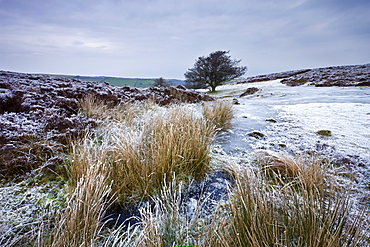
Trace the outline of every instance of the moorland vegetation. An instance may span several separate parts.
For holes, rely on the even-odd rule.
[[[213,146],[212,142],[220,132],[228,130],[231,126],[234,112],[232,102],[217,100],[202,103],[180,102],[184,90],[180,88],[173,91],[180,94],[167,104],[166,98],[159,93],[154,97],[147,97],[143,100],[121,102],[113,104],[93,94],[87,94],[83,97],[77,98],[72,112],[82,119],[91,119],[94,125],[73,138],[63,138],[63,160],[51,166],[46,165],[38,167],[31,167],[27,176],[10,181],[4,178],[1,189],[0,245],[5,246],[313,246],[366,246],[369,242],[369,227],[361,212],[353,212],[350,197],[351,189],[339,186],[331,161],[315,154],[297,155],[260,150],[253,154],[251,161],[239,163]],[[207,199],[188,200],[191,186],[219,170],[231,178],[227,188],[227,196],[215,201],[206,207]],[[121,225],[109,216],[109,212],[118,208],[137,208],[137,214],[129,215]],[[113,93],[108,90],[111,99],[120,94],[112,89]],[[139,98],[147,94],[136,91],[135,96]],[[12,96],[9,88],[5,88],[7,95]],[[200,187],[196,193],[203,193]],[[44,154],[40,151],[33,156]],[[39,138],[37,145],[43,144]],[[64,86],[66,81],[59,81]]]

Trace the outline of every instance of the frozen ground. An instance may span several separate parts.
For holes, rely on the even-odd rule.
[[[286,145],[293,150],[302,147],[307,148],[318,142],[333,145],[339,150],[349,154],[358,155],[368,160],[370,159],[370,145],[369,141],[370,133],[370,91],[370,87],[314,87],[310,86],[288,87],[276,81],[261,82],[248,84],[225,85],[217,88],[218,92],[217,97],[224,98],[237,99],[240,104],[235,106],[236,112],[233,127],[227,132],[222,135],[218,142],[223,144],[225,150],[234,153],[240,150],[249,150],[272,144],[267,142],[272,140]],[[256,87],[261,90],[255,94],[241,98],[238,96],[249,87]],[[258,140],[246,134],[253,131],[259,131],[265,134],[265,138]],[[331,138],[324,138],[316,134],[317,130],[331,130],[332,134]],[[293,144],[289,138],[298,139]]]
[[[281,152],[298,153],[310,151],[319,153],[338,163],[336,169],[343,185],[352,183],[354,195],[353,200],[357,207],[370,211],[370,130],[370,87],[318,87],[308,86],[290,87],[282,84],[277,80],[272,81],[243,84],[228,85],[217,87],[218,92],[215,96],[231,100],[235,98],[241,103],[235,106],[235,118],[231,129],[219,135],[213,148],[216,158],[222,162],[240,162],[250,159],[253,150],[262,148],[276,150]],[[3,236],[10,236],[14,233],[10,229],[15,226],[22,227],[36,225],[54,209],[49,205],[56,205],[61,206],[58,200],[62,198],[58,185],[36,186],[24,182],[20,184],[9,184],[0,188],[0,213],[3,217],[0,231]],[[230,181],[220,172],[209,176],[207,181],[196,186],[188,196],[189,202],[187,210],[190,214],[195,207],[193,204],[200,198],[197,190],[201,189],[210,200],[218,200],[225,195],[226,189]],[[238,97],[249,87],[256,87],[261,90],[255,94],[241,98]],[[323,129],[330,130],[332,134],[329,138],[317,135],[316,132]],[[256,138],[247,134],[256,131],[265,135],[261,138]]]
[[[370,212],[370,87],[323,87],[305,86],[291,87],[282,84],[277,80],[263,82],[218,86],[216,96],[220,98],[237,99],[240,104],[235,106],[236,112],[232,128],[221,135],[215,143],[221,146],[226,153],[236,159],[249,159],[255,149],[268,149],[281,152],[296,153],[313,152],[325,156],[335,164],[335,169],[343,186],[352,184],[355,193],[353,198],[357,205]],[[260,91],[252,95],[240,98],[239,96],[249,87],[258,87]],[[320,136],[316,132],[320,130],[330,130],[332,135],[328,137]],[[262,133],[263,137],[247,135],[255,131]]]

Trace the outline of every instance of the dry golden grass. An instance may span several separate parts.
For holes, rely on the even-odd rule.
[[[109,169],[103,164],[98,162],[96,163],[85,163],[89,166],[85,168],[84,173],[79,177],[74,189],[68,197],[64,211],[60,213],[59,218],[56,223],[57,226],[50,238],[47,242],[51,243],[50,245],[55,247],[64,246],[79,246],[83,247],[94,246],[98,239],[103,226],[102,220],[106,210],[112,202],[111,193],[111,189],[107,181]]]
[[[200,116],[195,110],[184,105],[176,105],[164,108],[148,103],[131,107],[121,105],[115,108],[107,109],[88,97],[84,102],[87,114],[102,119],[101,125],[97,130],[87,136],[82,142],[73,144],[69,161],[68,171],[70,179],[69,185],[71,192],[67,202],[67,207],[61,215],[57,224],[59,225],[51,241],[53,246],[88,246],[93,245],[98,241],[102,226],[102,216],[112,200],[116,199],[117,203],[134,203],[161,191],[161,188],[172,181],[177,181],[195,178],[200,179],[208,172],[210,159],[209,152],[210,143],[216,129]],[[125,117],[121,111],[130,112]],[[112,113],[115,117],[109,117]]]
[[[91,246],[100,244],[106,246],[172,246],[176,245],[215,246],[353,246],[359,245],[363,231],[360,216],[349,216],[351,206],[348,193],[341,194],[331,190],[332,182],[328,176],[328,164],[317,157],[294,157],[264,150],[258,152],[259,168],[253,170],[233,166],[228,169],[236,181],[229,202],[222,202],[212,215],[200,217],[202,202],[198,202],[196,213],[190,218],[182,213],[182,194],[181,184],[192,179],[202,178],[210,168],[209,146],[216,129],[220,130],[227,126],[227,122],[216,118],[216,110],[203,108],[203,117],[196,113],[191,107],[179,105],[163,108],[153,104],[145,104],[133,107],[121,106],[108,111],[117,117],[104,117],[101,126],[81,143],[74,145],[70,159],[71,195],[54,235],[52,246]],[[101,220],[106,209],[115,198],[120,203],[134,203],[145,198],[152,200],[154,204],[141,209],[141,224],[127,230],[119,229],[111,232],[105,240],[101,238],[102,224]],[[227,103],[215,103],[215,108],[228,108]],[[127,111],[130,116],[126,118],[124,113],[113,114],[114,111]],[[225,112],[232,112],[231,108]]]
[[[357,246],[363,240],[358,236],[366,231],[361,222],[361,215],[353,215],[351,220],[349,216],[351,205],[347,192],[335,194],[331,191],[326,189],[331,187],[332,180],[325,180],[320,177],[326,175],[327,168],[323,165],[318,166],[314,169],[308,169],[302,173],[300,166],[302,162],[279,154],[267,152],[269,169],[277,169],[277,184],[271,184],[271,175],[262,170],[253,171],[247,170],[235,172],[236,185],[228,207],[232,215],[228,220],[229,224],[222,233],[222,239],[228,243],[222,246],[347,246]],[[280,179],[281,172],[298,179],[286,180]],[[310,179],[310,177],[316,177],[318,172],[320,174],[319,178]],[[306,166],[316,165],[311,163]]]
[[[91,95],[87,95],[86,97],[79,101],[79,105],[81,113],[89,117],[106,123],[110,121],[117,122],[125,122],[126,125],[135,125],[135,120],[139,115],[144,113],[150,110],[159,107],[153,101],[149,100],[144,102],[136,103],[121,103],[115,106],[107,106],[104,102],[99,100],[95,98]]]
[[[194,109],[184,105],[175,105],[164,108],[149,102],[132,106],[119,106],[109,110],[111,115],[115,110],[115,116],[125,115],[120,111],[129,112],[130,117],[105,118],[100,128],[95,131],[94,135],[87,137],[83,143],[73,147],[71,158],[71,180],[74,187],[81,175],[85,174],[88,164],[94,162],[99,162],[103,164],[109,164],[109,179],[112,183],[112,192],[118,197],[120,202],[134,202],[142,199],[160,190],[164,176],[170,182],[174,173],[179,181],[190,178],[200,179],[208,172],[210,165],[209,147],[216,129],[200,116]],[[104,112],[108,109],[99,108]],[[99,117],[105,114],[100,112]]]
[[[102,242],[107,246],[173,246],[177,245],[200,246],[333,246],[359,246],[362,240],[360,236],[366,231],[359,216],[348,216],[351,208],[348,194],[337,194],[323,188],[330,188],[330,180],[324,179],[315,179],[314,190],[302,177],[302,172],[290,172],[286,174],[296,176],[285,180],[280,178],[286,169],[280,169],[275,180],[276,184],[271,184],[271,175],[266,172],[265,168],[251,170],[235,166],[228,167],[228,171],[235,177],[235,186],[232,190],[231,199],[227,202],[223,202],[213,214],[206,217],[200,217],[202,202],[198,202],[195,214],[191,218],[181,213],[182,193],[181,185],[174,172],[170,182],[166,177],[168,173],[164,173],[158,193],[151,198],[154,204],[141,209],[141,223],[137,226],[124,230],[120,229],[112,232],[105,239],[100,239],[101,225],[99,220],[107,205],[108,199],[96,201],[96,198],[109,198],[110,188],[106,183],[113,178],[111,172],[115,172],[110,162],[108,166],[95,166],[91,169],[81,168],[81,172],[88,175],[82,175],[70,200],[60,227],[55,235],[60,236],[54,246],[77,246],[86,246]],[[94,163],[98,157],[109,157],[99,148],[94,149],[95,155],[91,155],[88,146],[95,146],[96,142],[88,142],[76,150],[75,161],[87,154],[92,158],[83,159],[85,164]],[[316,163],[317,157],[298,161],[299,157],[294,158],[274,153],[264,153],[272,156],[263,164],[294,163],[293,168],[303,161]],[[317,168],[305,171],[304,176],[314,177],[321,173],[326,178],[327,167],[319,159]],[[114,148],[103,142],[99,142],[100,147],[104,147],[112,153]],[[92,188],[102,188],[100,195],[92,193]],[[136,135],[137,146],[142,144],[141,139]],[[142,182],[140,178],[136,177],[137,183]],[[121,139],[116,137],[111,139],[116,141]],[[98,178],[96,174],[106,174]],[[112,132],[116,133],[116,129],[110,128]],[[95,175],[89,175],[93,170]],[[128,178],[134,175],[128,173]],[[86,176],[93,178],[89,180]]]
[[[333,180],[328,175],[328,164],[317,157],[294,157],[264,150],[257,152],[259,166],[254,170],[233,166],[227,168],[235,180],[235,186],[231,189],[229,201],[220,203],[212,215],[202,216],[202,201],[197,202],[197,206],[192,217],[183,214],[183,191],[181,185],[193,179],[200,179],[210,170],[209,147],[215,132],[229,128],[233,110],[230,102],[216,101],[213,106],[203,106],[203,116],[187,105],[176,105],[165,108],[150,103],[122,105],[110,108],[88,96],[81,104],[87,116],[97,118],[102,124],[82,141],[73,143],[68,165],[69,181],[69,195],[66,202],[66,208],[58,215],[54,230],[47,233],[46,238],[42,240],[42,229],[34,234],[34,242],[41,246],[172,246],[314,246],[361,246],[362,236],[368,237],[368,226],[362,226],[361,216],[350,215],[351,205],[348,193],[333,190]],[[141,223],[126,230],[120,228],[110,232],[103,229],[104,225],[102,220],[107,209],[113,202],[124,203],[136,203],[144,198],[151,199],[154,204],[141,209]]]
[[[102,101],[97,100],[94,96],[89,94],[86,97],[79,101],[79,109],[80,107],[82,113],[86,115],[88,117],[99,119],[106,116],[105,115],[101,115],[106,112],[108,108],[106,104]]]
[[[231,199],[226,202],[222,202],[212,215],[200,218],[198,212],[202,211],[202,201],[198,202],[195,215],[189,218],[182,213],[182,188],[174,182],[164,185],[159,196],[153,199],[155,204],[141,209],[141,218],[142,222],[139,227],[127,234],[118,234],[110,239],[125,239],[115,246],[254,246],[327,246],[331,247],[342,246],[366,246],[366,240],[362,239],[361,234],[366,234],[366,226],[362,225],[361,215],[349,217],[351,206],[348,193],[334,195],[329,192],[325,194],[319,193],[319,190],[306,190],[304,186],[298,191],[295,184],[291,183],[271,185],[270,178],[265,176],[266,172],[262,170],[250,170],[230,165],[229,170],[235,178],[235,186],[232,190]]]
[[[203,104],[203,115],[206,120],[212,125],[216,126],[217,131],[222,131],[227,129],[231,127],[231,122],[234,116],[234,114],[233,105],[231,101],[223,100],[218,100],[210,104]]]
[[[214,131],[214,129],[187,107],[181,106],[173,106],[166,109],[159,109],[150,112],[142,116],[142,122],[137,128],[133,129],[116,130],[112,135],[114,143],[111,153],[112,166],[113,191],[119,195],[120,199],[129,198],[136,200],[160,190],[164,176],[170,182],[174,173],[180,181],[188,177],[199,178],[203,177],[209,169],[209,147]]]
[[[272,151],[268,150],[257,150],[255,153],[258,162],[264,171],[271,175],[277,175],[281,179],[287,179],[294,182],[299,184],[306,189],[319,189],[321,192],[324,188],[325,178],[328,175],[329,163],[327,160],[314,155],[306,156],[293,156]]]
[[[149,135],[152,142],[152,146],[150,151],[150,155],[162,170],[166,163],[168,165],[165,170],[173,171],[177,174],[181,175],[182,173],[189,174],[197,178],[203,177],[208,170],[210,158],[209,153],[209,146],[215,131],[213,126],[210,126],[192,110],[183,106],[172,106],[163,114],[154,115],[151,121],[151,125],[149,129]]]

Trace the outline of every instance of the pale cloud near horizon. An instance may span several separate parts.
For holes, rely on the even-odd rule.
[[[48,0],[0,0],[0,70],[7,70],[24,72],[137,77],[158,77],[183,79],[184,72],[193,65],[197,57],[207,55],[214,50],[230,50],[231,57],[242,60],[242,65],[246,65],[249,69],[246,76],[294,69],[318,67],[347,64],[361,64],[370,62],[370,2],[363,0],[350,1],[344,0],[268,0],[264,1],[256,0],[118,0],[99,1],[95,0]]]

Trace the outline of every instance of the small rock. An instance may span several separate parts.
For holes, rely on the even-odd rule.
[[[234,98],[232,102],[234,103],[232,104],[239,105],[240,105],[239,101],[235,98]]]
[[[278,122],[276,120],[272,118],[267,118],[269,119],[264,120],[270,122],[274,123]]]
[[[259,89],[255,87],[249,87],[251,88],[247,88],[247,90],[238,97],[242,97],[246,96],[251,95],[259,91]]]
[[[266,136],[262,133],[258,131],[254,131],[247,134],[248,135],[255,138],[260,139],[265,137]]]
[[[282,143],[278,143],[278,146],[282,148],[286,148],[287,147],[286,144]]]
[[[332,135],[330,130],[320,130],[315,133],[322,136],[327,136],[327,137]]]

